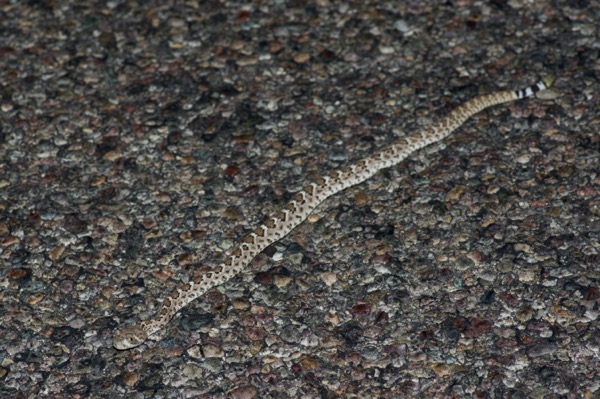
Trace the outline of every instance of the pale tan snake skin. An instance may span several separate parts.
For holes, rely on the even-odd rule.
[[[124,327],[115,331],[113,337],[113,346],[119,350],[126,350],[144,343],[149,337],[164,328],[178,311],[210,289],[227,281],[246,267],[257,254],[292,231],[296,226],[303,222],[318,205],[331,196],[368,179],[380,170],[397,164],[414,152],[449,135],[473,115],[490,106],[523,98],[550,87],[553,78],[547,77],[538,83],[523,90],[497,92],[489,95],[480,96],[461,105],[436,124],[414,132],[372,155],[331,174],[317,179],[298,193],[293,198],[280,212],[273,216],[247,236],[240,243],[219,266],[174,290],[168,297],[163,300],[155,318]]]

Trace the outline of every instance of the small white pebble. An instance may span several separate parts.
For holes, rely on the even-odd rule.
[[[549,90],[544,90],[537,93],[536,92],[536,97],[542,100],[552,100],[556,99],[559,95],[558,92],[555,91],[551,89],[547,89]]]
[[[385,46],[381,45],[383,46],[379,46],[379,51],[383,54],[387,55],[389,54],[393,54],[395,51],[394,47],[390,46]]]
[[[409,28],[407,22],[404,20],[397,20],[394,24],[394,28],[399,31],[403,33],[404,33],[408,32]]]

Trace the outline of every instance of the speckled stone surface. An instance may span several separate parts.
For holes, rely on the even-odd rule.
[[[600,32],[600,6],[595,1],[314,1],[123,1],[1,1],[0,5],[0,398],[400,398],[597,398],[600,393]],[[483,111],[449,138],[327,201],[305,224],[258,256],[244,273],[196,301],[175,318],[160,338],[127,352],[114,350],[111,331],[121,324],[152,316],[160,297],[217,263],[243,234],[279,208],[313,175],[320,175],[366,155],[446,113],[465,100],[487,92],[530,85],[547,73],[557,75],[555,87],[538,99],[529,99]]]

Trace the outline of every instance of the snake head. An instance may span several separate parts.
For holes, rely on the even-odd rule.
[[[140,326],[136,325],[130,325],[120,329],[116,330],[113,334],[113,345],[115,349],[120,350],[125,350],[130,349],[136,347],[140,345],[148,339],[148,335],[144,329]]]

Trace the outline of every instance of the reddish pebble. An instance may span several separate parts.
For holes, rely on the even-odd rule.
[[[238,167],[231,165],[230,165],[226,168],[225,172],[225,176],[230,177],[232,177],[240,173],[240,169]]]
[[[356,317],[364,316],[370,313],[370,309],[371,307],[369,303],[365,302],[359,302],[351,308],[351,314]]]
[[[248,18],[250,14],[248,11],[244,10],[240,12],[239,12],[235,20],[236,23],[241,23],[245,22]]]
[[[467,337],[477,337],[490,331],[492,324],[489,320],[478,318],[471,319],[468,327],[464,334]]]

